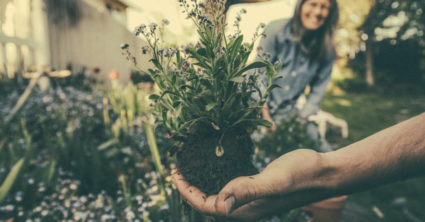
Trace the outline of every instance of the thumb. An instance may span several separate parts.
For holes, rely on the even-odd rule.
[[[258,199],[260,192],[258,180],[256,178],[257,174],[253,176],[248,176],[240,177],[236,178],[231,181],[220,191],[218,195],[215,203],[216,213],[222,216],[226,216],[231,215],[232,211],[245,204],[251,201]]]

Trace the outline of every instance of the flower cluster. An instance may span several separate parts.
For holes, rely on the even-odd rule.
[[[237,14],[233,25],[236,29],[236,32],[234,32],[238,35],[242,34],[241,33],[240,27],[240,23],[242,19],[241,15],[244,14],[248,13],[247,12],[245,9],[241,9]]]
[[[192,19],[197,27],[206,26],[210,28],[217,25],[224,24],[224,20],[218,16],[218,14],[222,15],[224,14],[226,1],[225,0],[209,1],[205,3],[197,0],[191,0],[190,2],[186,0],[179,0],[180,6],[184,9],[183,13],[186,13],[188,19]],[[219,13],[212,13],[213,11]]]
[[[253,41],[257,40],[259,37],[263,37],[263,38],[267,37],[265,32],[264,31],[264,30],[266,26],[264,23],[260,23],[257,27],[255,32],[254,33],[253,37]]]
[[[164,213],[168,210],[168,205],[164,201],[152,177],[156,172],[151,172],[146,174],[145,179],[138,179],[138,186],[147,188],[146,192],[127,197],[122,190],[118,190],[115,195],[108,194],[104,191],[97,193],[80,194],[81,188],[81,184],[79,180],[65,179],[58,179],[52,192],[46,193],[36,206],[28,209],[24,206],[23,199],[27,198],[23,192],[19,191],[15,193],[15,200],[10,202],[5,205],[0,206],[0,214],[14,216],[16,220],[29,221],[63,221],[67,220],[78,221],[141,221],[147,221],[152,217],[158,217],[153,214]],[[39,183],[38,188],[42,192],[46,192],[45,186]],[[150,180],[150,183],[146,183],[145,180]]]

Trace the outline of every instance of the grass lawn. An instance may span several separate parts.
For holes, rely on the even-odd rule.
[[[330,142],[340,147],[362,139],[378,131],[423,112],[425,112],[425,92],[422,90],[413,90],[404,88],[403,90],[392,89],[391,92],[382,90],[367,91],[356,93],[345,92],[332,90],[326,95],[322,103],[322,109],[333,114],[337,117],[345,119],[348,123],[349,127],[349,138],[343,139],[335,135],[329,135]],[[370,210],[375,206],[379,208],[385,216],[381,221],[399,222],[410,221],[416,221],[411,219],[399,209],[395,208],[392,203],[395,199],[401,197],[406,198],[408,211],[425,222],[425,178],[417,178],[380,187],[350,196],[350,200],[355,202]]]

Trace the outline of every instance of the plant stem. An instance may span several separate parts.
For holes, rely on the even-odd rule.
[[[158,150],[157,144],[155,138],[152,128],[152,127],[149,122],[149,120],[147,120],[144,125],[145,131],[147,138],[150,150],[155,166],[157,170],[160,175],[160,177],[164,177],[163,169],[161,163],[160,156]]]
[[[173,220],[179,217],[179,212],[175,205],[177,205],[176,201],[173,201],[175,198],[170,197],[167,192],[166,190],[165,181],[165,177],[157,145],[155,137],[150,123],[150,119],[148,116],[148,118],[144,123],[144,127],[149,146],[154,163],[156,169],[159,174],[159,178],[158,183],[162,193],[165,195],[166,200],[169,205],[169,208],[171,212],[171,217]]]
[[[39,78],[41,77],[42,73],[38,73],[32,78],[29,84],[22,95],[20,97],[10,113],[9,113],[5,119],[5,124],[6,126],[24,104],[25,102],[28,98],[31,93],[33,88],[36,84],[37,83]]]

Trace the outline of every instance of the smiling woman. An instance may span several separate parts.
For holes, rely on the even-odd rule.
[[[298,115],[307,120],[309,116],[316,114],[320,107],[320,103],[325,93],[327,85],[331,79],[331,73],[335,57],[335,49],[333,40],[335,28],[338,20],[338,6],[336,0],[298,0],[296,4],[293,17],[288,20],[282,19],[271,22],[265,29],[267,37],[260,42],[259,48],[263,50],[264,54],[269,56],[269,61],[273,63],[280,61],[282,66],[278,73],[279,78],[273,83],[282,86],[272,91],[268,101],[263,110],[263,117],[268,120],[278,124],[283,120],[288,118],[292,112],[298,113]],[[307,123],[307,133],[310,138],[316,141],[319,140],[317,126],[312,123]],[[296,102],[299,97],[304,94],[306,87],[310,89],[303,107],[296,107]],[[329,144],[321,137],[321,144],[319,150],[324,152],[331,150]]]
[[[327,17],[328,17],[330,5],[330,1],[328,0],[311,0],[304,3],[301,8],[301,15],[300,15],[302,23],[305,29],[312,31],[314,31],[320,28],[325,22]]]

